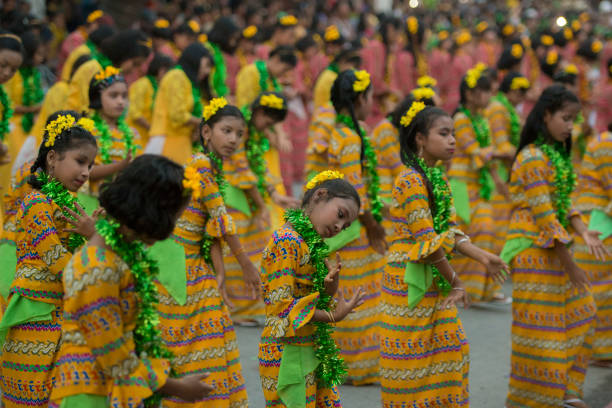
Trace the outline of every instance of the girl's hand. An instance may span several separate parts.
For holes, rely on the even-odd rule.
[[[486,251],[482,251],[486,254],[483,263],[487,269],[488,274],[497,282],[501,284],[505,281],[510,271],[509,266],[498,256]]]
[[[575,264],[568,268],[567,272],[571,283],[579,292],[583,292],[588,291],[591,285],[584,271]]]
[[[214,389],[212,385],[201,382],[210,375],[207,373],[203,374],[196,374],[190,375],[180,378],[168,378],[167,382],[161,389],[162,392],[169,395],[177,397],[187,402],[195,402],[204,398]]]
[[[253,221],[258,229],[262,230],[266,229],[269,224],[270,226],[270,214],[268,209],[265,205],[263,206],[258,208],[254,215],[253,216]]]
[[[10,163],[11,159],[10,155],[8,153],[8,147],[9,146],[4,143],[0,142],[0,164],[6,164]]]
[[[364,303],[365,292],[360,286],[352,297],[347,301],[342,293],[338,298],[335,310],[333,313],[334,321],[338,322],[342,320],[354,309]]]
[[[242,267],[244,280],[248,291],[250,291],[251,299],[257,299],[260,292],[261,286],[261,280],[259,272],[253,263],[249,260]]]
[[[384,229],[381,224],[376,222],[366,224],[366,231],[369,243],[376,252],[382,255],[384,255],[388,247],[386,240],[386,234]]]
[[[269,196],[275,204],[285,209],[288,208],[296,208],[300,206],[300,201],[296,198],[280,194],[275,191]]]
[[[599,238],[602,233],[598,231],[592,230],[587,230],[582,234],[582,238],[583,238],[588,248],[590,254],[595,256],[597,260],[603,261],[611,255],[608,249]]]
[[[122,159],[119,163],[119,170],[122,170],[126,168],[132,160],[133,159],[132,152],[130,149],[126,154],[126,157]]]
[[[503,182],[499,182],[495,182],[496,189],[499,194],[503,195],[505,199],[509,201],[510,199],[510,194],[509,189],[507,184]]]
[[[88,240],[93,236],[96,231],[95,226],[96,218],[88,216],[78,202],[75,204],[76,212],[67,207],[64,207],[63,210],[67,212],[71,217],[67,217],[61,213],[60,218],[72,225],[75,228],[67,228],[66,231],[68,232],[80,234]]]
[[[231,310],[234,308],[234,304],[231,301],[228,294],[227,293],[225,282],[225,273],[216,273],[215,280],[216,278],[217,287],[221,297],[226,306]]]
[[[457,302],[463,302],[464,308],[468,308],[470,304],[470,299],[468,295],[462,282],[458,279],[456,279],[455,284],[451,291],[441,303],[440,306],[443,310],[451,306],[455,306]]]
[[[341,260],[340,256],[338,252],[336,252],[336,263],[334,267],[332,267],[328,259],[325,259],[325,264],[327,267],[329,272],[328,273],[324,280],[325,290],[328,295],[333,296],[335,295],[338,289],[339,282],[339,278],[341,267]]]

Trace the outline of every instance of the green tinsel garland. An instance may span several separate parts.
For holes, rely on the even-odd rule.
[[[35,67],[22,67],[18,68],[23,80],[23,96],[22,100],[23,106],[30,107],[42,102],[44,95],[40,80],[40,71]],[[23,113],[21,122],[23,130],[27,134],[32,129],[34,121],[34,113],[30,112],[31,113]]]
[[[91,54],[92,59],[96,60],[101,66],[104,69],[109,66],[112,66],[112,63],[109,58],[102,54],[96,46],[92,41],[88,39],[86,42],[86,45],[90,51],[90,56]]]
[[[206,153],[213,165],[213,172],[218,189],[225,202],[225,192],[228,186],[228,182],[225,180],[223,168],[223,160],[213,152],[211,151]],[[202,239],[201,248],[200,252],[205,262],[212,267],[211,248],[214,241],[214,238],[210,236],[204,231]]]
[[[552,145],[546,143],[543,136],[539,135],[535,143],[549,159],[553,165],[555,172],[555,179],[554,183],[555,191],[553,197],[553,205],[556,211],[556,215],[558,220],[563,227],[567,229],[569,222],[568,216],[571,205],[571,194],[576,184],[576,175],[573,170],[573,166],[570,155],[565,150],[565,145],[561,142],[556,142]]]
[[[328,65],[327,69],[337,74],[339,74],[339,68],[337,64],[336,63],[332,63]]]
[[[52,200],[60,209],[67,218],[72,219],[72,216],[64,209],[68,208],[74,212],[78,213],[76,206],[77,202],[82,207],[77,198],[70,193],[64,185],[63,185],[57,180],[50,177],[44,172],[39,172],[37,175],[37,179],[42,185],[40,191]],[[68,240],[68,248],[70,252],[73,252],[85,243],[85,238],[76,233],[70,233]]]
[[[95,112],[92,116],[95,126],[98,131],[98,137],[100,148],[99,153],[103,164],[109,164],[113,162],[110,156],[109,150],[112,148],[113,141],[111,135],[111,131],[105,120],[100,116],[98,112]],[[125,146],[125,153],[124,158],[127,157],[127,153],[131,151],[133,157],[136,153],[137,149],[133,141],[134,135],[131,129],[125,121],[124,116],[121,116],[117,122],[117,128],[123,136],[123,142]]]
[[[467,116],[471,123],[476,136],[476,140],[481,148],[490,146],[491,142],[490,131],[487,120],[479,114],[473,116],[470,111],[461,105],[458,109]],[[487,201],[491,198],[493,187],[487,182],[490,170],[488,163],[479,170],[479,181],[480,189],[479,196]]]
[[[325,290],[324,280],[329,272],[324,260],[329,256],[329,249],[327,245],[314,228],[311,222],[302,209],[286,209],[284,218],[286,222],[290,223],[295,230],[304,240],[308,247],[310,256],[309,262],[314,268],[312,279],[313,284],[312,293],[319,293],[316,309],[330,311],[330,302],[332,298]],[[339,349],[332,337],[333,328],[329,323],[321,322],[312,322],[315,326],[315,354],[320,363],[316,370],[317,379],[326,387],[330,387],[341,384],[347,372],[347,367],[339,353]]]
[[[357,130],[352,119],[348,116],[341,114],[337,114],[336,119],[336,123],[342,123],[354,131],[361,133],[361,137],[364,157],[363,166],[368,187],[368,194],[371,204],[371,213],[376,221],[381,222],[383,205],[379,194],[380,188],[380,181],[377,169],[378,163],[376,155],[371,145],[370,141],[363,128]]]
[[[118,222],[105,218],[100,218],[96,223],[96,230],[103,238],[106,244],[128,265],[134,278],[135,288],[139,301],[136,327],[133,332],[136,353],[140,358],[167,359],[173,359],[173,355],[165,346],[158,327],[160,323],[156,307],[158,300],[158,293],[153,280],[159,273],[157,262],[151,257],[143,243],[139,241],[127,242],[118,230],[120,226]],[[144,407],[159,407],[162,399],[162,394],[156,391],[153,395],[144,400]]]
[[[505,107],[509,115],[510,127],[510,134],[509,136],[510,142],[513,146],[518,147],[520,141],[520,137],[521,125],[520,118],[514,106],[510,102],[507,98],[506,95],[500,92],[492,98],[496,100]]]
[[[214,71],[212,77],[212,84],[215,91],[217,97],[221,97],[225,96],[229,93],[229,89],[226,83],[227,77],[227,69],[224,56],[220,48],[216,43],[208,42],[209,48],[212,50],[212,54],[214,62]]]
[[[151,75],[146,75],[146,77],[149,81],[153,89],[152,102],[152,106],[156,97],[159,85],[155,77]]]
[[[10,120],[14,112],[9,98],[5,90],[3,85],[0,85],[0,103],[3,109],[2,118],[0,121],[0,142],[4,141],[6,136],[10,130]]]
[[[259,84],[261,92],[265,92],[268,91],[268,79],[271,79],[267,69],[265,62],[261,60],[255,61],[255,65],[260,75],[259,80]],[[282,88],[275,78],[271,78],[272,83],[273,85],[274,91],[279,92],[283,89]]]
[[[429,198],[435,203],[435,214],[432,214],[434,230],[438,234],[448,231],[451,214],[451,199],[452,195],[450,188],[443,175],[443,170],[438,167],[429,167],[422,158],[417,158],[418,163],[425,173],[426,176],[432,186],[433,196]],[[432,273],[437,287],[443,296],[448,295],[452,289],[452,287],[445,277],[441,274],[436,266],[432,264]],[[447,254],[447,259],[450,259],[450,255]]]
[[[246,142],[246,154],[250,169],[254,173],[257,178],[257,187],[262,197],[266,197],[268,193],[267,191],[266,170],[267,169],[264,157],[265,152],[269,151],[270,145],[268,138],[262,133],[264,132],[257,131],[251,123],[252,112],[246,105],[242,110],[242,111],[249,130],[249,136]]]

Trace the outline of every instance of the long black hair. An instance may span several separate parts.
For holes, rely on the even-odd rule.
[[[41,44],[40,37],[35,31],[31,30],[27,31],[21,35],[21,41],[23,45],[23,54],[24,58],[23,60],[22,67],[33,67],[34,62],[33,60],[34,56],[39,48]]]
[[[576,95],[562,85],[553,85],[548,87],[543,91],[531,112],[529,114],[521,133],[517,154],[525,147],[530,144],[535,142],[539,135],[548,135],[548,131],[543,119],[546,113],[553,114],[563,108],[568,104],[573,103],[579,104],[580,102]],[[565,142],[565,148],[568,155],[571,151],[572,139],[570,136]]]
[[[88,35],[88,40],[90,40],[96,47],[101,48],[102,44],[106,39],[111,37],[116,34],[116,29],[109,25],[102,25]]]
[[[149,38],[140,30],[129,29],[121,31],[106,39],[101,44],[100,49],[103,54],[108,57],[114,66],[119,67],[126,61],[132,58],[143,57],[148,57],[151,52],[149,44]]]
[[[400,150],[402,163],[408,167],[412,167],[422,175],[429,197],[429,206],[432,216],[435,215],[436,207],[433,192],[433,186],[427,177],[425,172],[418,162],[418,156],[416,138],[417,133],[427,135],[435,120],[440,117],[449,117],[448,113],[440,108],[432,106],[427,106],[422,111],[418,112],[407,127],[403,126],[399,126],[400,140]],[[404,112],[410,109],[410,105]]]
[[[330,180],[326,180],[311,189],[307,190],[304,194],[302,201],[302,206],[303,208],[307,207],[317,191],[323,188],[327,190],[326,200],[328,201],[334,198],[349,199],[354,201],[357,204],[358,210],[361,206],[361,200],[354,186],[344,179],[332,179]]]
[[[235,45],[230,44],[230,40],[238,33],[240,32],[240,28],[231,17],[224,16],[216,20],[211,30],[208,34],[208,41],[217,45],[221,48],[221,50],[229,54],[235,52],[237,41]]]
[[[147,74],[148,75],[155,77],[159,74],[159,71],[163,69],[167,70],[171,68],[174,64],[173,60],[168,56],[162,53],[155,53],[148,67]]]
[[[199,82],[198,75],[201,58],[207,58],[211,66],[214,66],[214,61],[212,56],[205,46],[198,42],[194,42],[187,47],[182,53],[178,61],[178,63],[192,83],[193,84],[200,87],[200,89],[204,90],[207,96],[211,95],[208,77]]]

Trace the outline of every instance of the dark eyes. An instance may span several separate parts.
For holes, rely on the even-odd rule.
[[[344,217],[344,213],[340,210],[338,212],[338,218],[342,219]]]

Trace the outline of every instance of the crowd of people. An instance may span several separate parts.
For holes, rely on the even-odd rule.
[[[612,368],[612,3],[559,5],[546,2],[363,1],[149,2],[131,28],[119,29],[110,13],[94,5],[50,0],[43,11],[24,1],[4,1],[0,21],[0,178],[2,227],[0,246],[0,387],[3,407],[245,407],[249,405],[234,325],[262,327],[258,354],[261,384],[267,407],[342,407],[337,385],[380,384],[382,407],[469,407],[469,345],[456,308],[474,303],[495,304],[512,311],[510,376],[505,408],[585,408],[583,385],[589,365]],[[504,295],[501,284],[511,279],[512,297]]]

